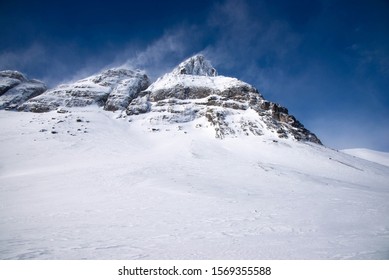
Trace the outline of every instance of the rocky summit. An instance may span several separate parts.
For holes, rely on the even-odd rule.
[[[287,109],[278,104],[265,100],[255,87],[234,78],[218,76],[215,69],[201,54],[188,59],[180,64],[170,73],[165,74],[143,91],[139,93],[138,97],[132,100],[126,111],[127,115],[147,114],[143,117],[148,118],[150,123],[174,123],[197,122],[195,127],[205,126],[199,120],[206,120],[205,125],[214,128],[216,138],[223,138],[227,136],[250,135],[260,136],[269,133],[281,138],[289,138],[321,144],[320,140],[308,130],[293,116],[289,114]]]
[[[320,140],[313,133],[308,130],[283,106],[266,100],[253,86],[234,78],[218,75],[217,71],[203,55],[195,55],[181,63],[170,72],[157,79],[154,83],[150,84],[150,80],[144,71],[119,68],[106,70],[96,75],[71,83],[60,85],[52,89],[45,91],[45,86],[40,82],[34,80],[29,82],[21,73],[12,71],[3,71],[1,75],[0,92],[2,100],[11,91],[10,95],[19,97],[6,102],[0,103],[1,108],[8,108],[39,113],[51,111],[61,108],[82,107],[95,104],[109,111],[123,111],[122,116],[132,121],[141,120],[146,124],[152,126],[160,126],[172,124],[190,124],[199,129],[205,129],[212,131],[216,138],[268,135],[278,138],[290,138],[300,141],[306,141],[321,144]],[[34,84],[40,90],[31,91]]]

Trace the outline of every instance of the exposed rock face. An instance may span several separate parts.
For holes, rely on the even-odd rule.
[[[24,103],[18,109],[24,111],[41,112],[45,112],[57,109],[59,107],[82,107],[94,104],[102,106],[107,110],[116,110],[125,109],[133,98],[135,98],[139,92],[147,87],[150,83],[148,77],[141,71],[134,71],[126,69],[110,69],[98,74],[78,81],[74,83],[61,85],[53,89],[47,91],[43,94]]]
[[[104,107],[105,110],[113,111],[126,109],[129,104],[131,100],[138,96],[139,92],[146,89],[150,85],[150,81],[148,77],[143,72],[137,71],[130,71],[126,74],[128,74],[128,78],[122,79],[112,91],[109,95]]]
[[[11,71],[7,70],[5,71],[0,71],[0,109],[6,109],[10,110],[15,109],[24,102],[31,98],[39,95],[43,93],[47,88],[45,84],[37,80],[28,80],[22,73],[15,71]]]
[[[291,115],[289,115],[288,110],[278,104],[265,100],[259,92],[253,86],[233,78],[216,75],[216,71],[203,56],[195,56],[183,62],[170,73],[166,74],[151,85],[136,98],[132,100],[126,111],[127,115],[147,114],[143,116],[151,123],[159,124],[164,123],[184,123],[204,118],[214,130],[216,138],[223,138],[227,136],[248,135],[262,135],[266,133],[271,133],[281,138],[293,138],[300,141],[308,141],[321,144],[320,140]]]
[[[217,76],[217,72],[215,68],[213,68],[209,61],[205,59],[203,55],[199,54],[192,57],[179,64],[171,73],[176,75],[183,74],[190,75],[207,76]]]

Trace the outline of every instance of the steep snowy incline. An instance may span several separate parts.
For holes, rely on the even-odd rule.
[[[0,224],[0,259],[387,259],[389,255],[389,167],[367,161],[316,144],[286,139],[276,139],[272,136],[216,139],[208,130],[198,130],[193,123],[171,123],[159,126],[160,130],[145,126],[141,121],[117,117],[121,115],[90,106],[63,113],[51,112],[39,114],[24,112],[0,111],[0,195],[1,199]]]

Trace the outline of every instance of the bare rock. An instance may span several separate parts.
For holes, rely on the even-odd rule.
[[[37,80],[28,80],[21,72],[15,71],[5,70],[7,71],[0,71],[0,109],[4,109],[11,110],[16,109],[20,105],[28,100],[41,94],[48,89],[44,83]]]
[[[148,86],[149,80],[147,76],[141,71],[135,71],[127,69],[117,68],[119,69],[110,69],[84,79],[72,83],[60,85],[35,98],[33,98],[18,107],[19,110],[36,112],[45,112],[55,110],[60,107],[62,108],[71,107],[84,107],[90,105],[104,106],[105,110],[116,110],[125,109],[131,101],[140,91]]]

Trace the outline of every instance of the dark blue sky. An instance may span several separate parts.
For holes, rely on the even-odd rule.
[[[384,0],[354,1],[277,0],[267,1],[243,1],[235,0],[213,1],[116,1],[21,1],[13,0],[0,2],[0,69],[12,69],[24,72],[31,78],[38,78],[53,86],[59,83],[85,77],[107,67],[123,65],[146,69],[153,79],[169,70],[185,58],[200,52],[206,55],[221,75],[233,76],[256,86],[267,99],[284,105],[309,129],[318,135],[326,145],[335,148],[365,147],[389,152],[389,2]]]

